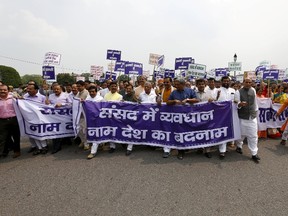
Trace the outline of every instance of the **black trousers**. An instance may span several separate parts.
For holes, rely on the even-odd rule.
[[[20,132],[18,122],[16,117],[10,117],[12,118],[0,119],[0,154],[2,153],[6,154],[8,153],[9,143],[6,141],[12,140],[10,139],[12,136],[13,141],[12,146],[13,151],[16,152],[20,152]]]

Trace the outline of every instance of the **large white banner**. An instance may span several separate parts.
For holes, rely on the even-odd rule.
[[[73,125],[72,116],[72,106],[67,106],[59,108],[55,108],[54,106],[50,106],[28,100],[20,99],[14,100],[14,105],[16,112],[21,134],[21,136],[28,136],[35,139],[42,140],[58,138],[75,136]]]
[[[258,121],[258,130],[260,131],[265,130],[268,128],[281,128],[281,127],[285,122],[285,121],[288,116],[288,109],[284,110],[284,112],[278,117],[280,118],[276,118],[276,114],[279,109],[282,105],[283,104],[278,104],[276,103],[272,104],[272,102],[270,98],[257,98],[257,101],[259,108],[257,119]]]

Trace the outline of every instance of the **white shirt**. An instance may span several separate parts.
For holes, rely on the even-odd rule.
[[[217,100],[220,101],[234,101],[235,99],[235,90],[234,88],[230,88],[220,87],[218,90],[217,95],[220,90],[220,94]]]
[[[150,94],[148,96],[148,93],[147,95],[145,91],[141,93],[140,92],[139,99],[142,104],[143,103],[156,103],[156,98],[157,96],[155,92],[151,90]]]
[[[86,99],[86,101],[90,101],[99,102],[103,101],[104,99],[102,96],[98,95],[96,95],[93,99],[89,94]]]
[[[28,93],[23,96],[24,99],[29,100],[36,102],[43,103],[44,105],[46,98],[46,97],[38,92],[37,92],[35,96],[30,96]]]
[[[196,93],[197,97],[200,101],[201,102],[207,101],[212,98],[209,93],[207,93],[204,89],[204,92],[201,92],[197,90]]]
[[[216,100],[217,96],[217,92],[220,90],[215,87],[213,88],[215,89],[212,89],[208,86],[206,86],[204,90],[206,92],[209,94],[210,94],[211,98],[215,100]]]
[[[62,93],[58,96],[54,95],[56,94],[54,93],[50,95],[49,94],[49,99],[48,99],[51,104],[56,104],[60,103],[63,105],[61,106],[70,105],[72,104],[72,102],[69,96],[69,95],[63,92],[60,92]]]
[[[74,95],[73,92],[71,92],[68,94],[71,101],[73,101],[74,97],[75,99],[77,95],[78,94]]]
[[[109,88],[103,88],[105,89],[100,89],[102,90],[98,91],[98,94],[104,98],[105,95],[109,92]]]

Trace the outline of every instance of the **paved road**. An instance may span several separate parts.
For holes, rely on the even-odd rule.
[[[288,146],[279,146],[279,140],[270,140],[260,141],[259,146],[260,164],[256,164],[251,160],[247,146],[244,146],[244,154],[241,155],[230,149],[224,161],[219,161],[217,151],[213,152],[213,158],[208,159],[194,151],[186,155],[184,160],[180,161],[174,156],[163,160],[161,150],[152,151],[146,147],[137,146],[130,157],[125,156],[125,151],[119,145],[116,153],[110,154],[106,151],[100,151],[94,159],[90,160],[85,159],[88,153],[80,150],[75,146],[64,146],[62,151],[54,155],[49,154],[36,156],[26,153],[29,147],[25,139],[22,146],[22,157],[15,159],[8,157],[0,160],[0,199],[0,216],[37,215],[131,215],[244,215],[284,215],[288,215],[288,194],[287,190],[288,176]]]

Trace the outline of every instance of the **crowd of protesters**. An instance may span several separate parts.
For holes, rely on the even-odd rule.
[[[280,115],[288,105],[288,83],[283,83],[279,84],[275,83],[267,84],[263,82],[258,84],[248,79],[244,79],[243,83],[233,81],[227,76],[222,77],[220,81],[213,78],[193,80],[188,81],[181,78],[174,78],[166,77],[155,82],[148,82],[145,76],[139,76],[135,83],[127,80],[119,82],[108,80],[98,84],[87,81],[80,81],[70,84],[61,85],[55,82],[50,86],[45,83],[40,86],[32,80],[27,83],[24,87],[20,86],[16,89],[1,82],[0,83],[0,149],[1,157],[6,157],[11,149],[14,153],[12,157],[16,158],[21,155],[20,148],[20,133],[15,111],[12,104],[13,97],[27,100],[36,101],[43,104],[53,104],[57,107],[71,105],[74,97],[83,100],[98,102],[105,101],[128,101],[134,103],[165,103],[170,106],[190,103],[192,105],[199,102],[225,101],[230,100],[237,104],[241,131],[241,139],[227,144],[237,149],[236,152],[242,154],[243,139],[247,137],[247,142],[254,161],[259,163],[258,148],[257,146],[258,138],[275,137],[281,136],[279,129],[274,129],[274,133],[265,131],[257,131],[257,120],[256,115],[258,107],[256,102],[256,97],[265,98],[271,98],[272,102],[284,104],[276,115]],[[51,154],[55,154],[61,150],[62,144],[67,143],[79,143],[79,148],[90,152],[86,159],[91,159],[95,157],[100,144],[92,143],[88,143],[86,137],[86,124],[84,116],[80,117],[80,131],[76,139],[70,137],[53,139],[52,142]],[[36,139],[30,138],[31,147],[28,152],[34,155],[43,154],[47,154],[48,150],[47,140],[42,141]],[[225,156],[227,143],[223,143],[219,145],[219,158],[224,160]],[[212,158],[211,148],[197,149],[208,158]],[[281,144],[285,145],[287,138],[288,130],[285,124]],[[169,158],[171,149],[166,146],[163,150],[163,158]],[[133,145],[123,145],[126,149],[126,155],[128,156],[132,153]],[[109,145],[109,153],[114,153],[117,144],[111,142]],[[185,154],[185,150],[178,150],[178,159],[182,160]]]

